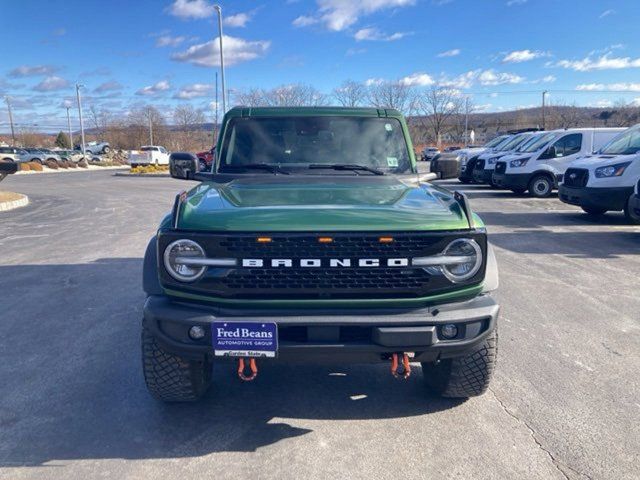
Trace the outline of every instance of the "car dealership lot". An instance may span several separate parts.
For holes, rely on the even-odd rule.
[[[464,190],[488,226],[501,269],[501,312],[498,372],[487,395],[462,402],[426,396],[419,366],[408,382],[393,379],[386,366],[263,366],[255,383],[241,384],[230,365],[214,368],[214,388],[200,404],[167,406],[152,399],[145,389],[139,362],[139,325],[144,296],[141,289],[141,264],[146,244],[163,214],[170,209],[176,192],[188,185],[168,178],[116,178],[109,172],[87,172],[68,176],[25,176],[8,178],[1,186],[29,195],[30,206],[0,214],[0,288],[3,293],[0,338],[0,478],[201,478],[205,472],[217,478],[435,478],[637,478],[639,474],[640,358],[640,298],[636,279],[640,273],[640,227],[627,226],[621,213],[594,219],[554,198],[534,199],[456,182],[437,182],[444,187]]]

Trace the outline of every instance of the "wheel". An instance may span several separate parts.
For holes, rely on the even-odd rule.
[[[102,153],[105,154],[109,153],[111,150],[112,149],[108,146],[104,146],[102,150]]]
[[[589,207],[581,206],[582,210],[586,213],[590,215],[597,216],[605,214],[608,210],[601,208]]]
[[[480,395],[487,390],[494,371],[497,359],[497,347],[498,335],[496,329],[489,336],[470,353],[462,357],[443,360],[436,364],[430,363],[422,363],[424,380],[428,388],[435,393],[444,397],[459,398],[466,398]]]
[[[530,181],[528,190],[531,196],[538,198],[545,198],[551,195],[553,188],[553,182],[547,175],[541,174],[537,175]]]
[[[159,345],[147,328],[143,327],[141,336],[142,350],[142,359],[143,371],[146,385],[150,393],[158,399],[167,402],[180,402],[195,401],[201,398],[210,386],[211,378],[211,363],[207,361],[196,361],[186,359],[168,352]]]
[[[525,193],[526,191],[526,189],[522,188],[512,188],[511,191],[516,194],[521,195]]]
[[[635,225],[640,225],[640,216],[636,215],[630,205],[631,201],[634,196],[634,194],[632,194],[627,201],[625,205],[624,211],[625,215],[626,218],[629,223]]]

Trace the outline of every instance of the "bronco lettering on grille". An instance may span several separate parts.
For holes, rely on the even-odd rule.
[[[242,259],[241,263],[243,267],[254,268],[277,268],[282,267],[289,268],[293,267],[310,268],[328,267],[331,268],[356,267],[405,267],[409,266],[409,258],[395,258],[383,259],[373,258],[351,259],[301,259],[297,260],[280,258],[278,259]]]

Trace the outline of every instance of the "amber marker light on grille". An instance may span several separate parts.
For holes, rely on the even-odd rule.
[[[318,239],[319,243],[331,243],[333,242],[333,238],[329,237],[319,237]]]
[[[270,237],[258,237],[257,240],[258,243],[268,243],[272,242],[272,238]]]
[[[394,241],[393,237],[380,237],[379,240],[380,243],[391,243]]]

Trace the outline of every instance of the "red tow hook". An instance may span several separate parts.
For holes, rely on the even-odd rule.
[[[406,353],[393,353],[391,356],[391,372],[394,377],[407,379],[411,374],[411,368],[409,362],[409,355]],[[402,363],[400,368],[398,355],[402,355]]]
[[[239,358],[238,368],[237,372],[240,379],[244,381],[252,381],[257,377],[258,373],[258,369],[256,363],[255,358],[249,358],[248,363],[252,374],[248,376],[244,374],[245,366],[245,358]]]

